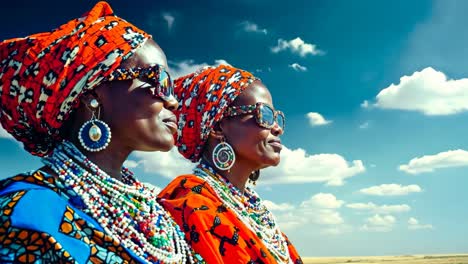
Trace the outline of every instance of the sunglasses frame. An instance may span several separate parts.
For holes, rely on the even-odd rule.
[[[155,87],[154,96],[160,97],[162,100],[167,101],[175,100],[174,89],[174,84],[172,79],[170,75],[164,66],[159,64],[153,64],[147,67],[118,68],[113,71],[107,78],[107,81],[115,81],[132,80],[140,78],[146,78],[155,82],[150,84]],[[162,90],[161,82],[160,77],[163,72],[167,75],[167,78],[170,83],[168,89],[170,95],[166,95]]]
[[[258,102],[255,104],[250,105],[232,106],[228,107],[225,112],[224,117],[231,117],[248,114],[254,114],[255,119],[258,125],[265,128],[270,129],[274,127],[276,123],[279,127],[278,117],[280,114],[283,118],[283,126],[279,128],[281,128],[284,132],[286,122],[284,113],[282,111],[276,110],[270,105],[262,102]],[[263,121],[262,123],[263,118],[261,110],[262,107],[267,107],[271,109],[273,113],[273,124],[269,125]]]

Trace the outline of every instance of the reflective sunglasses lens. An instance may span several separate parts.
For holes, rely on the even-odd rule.
[[[273,126],[274,122],[274,111],[269,106],[263,105],[260,108],[261,118],[261,122],[268,126],[269,127]]]
[[[174,96],[173,89],[173,84],[171,79],[168,73],[164,70],[163,69],[160,73],[159,78],[159,82],[158,80],[159,86],[159,92],[160,96],[167,98],[173,97]]]
[[[280,128],[284,130],[285,124],[285,118],[282,114],[278,114],[277,117],[277,123]]]

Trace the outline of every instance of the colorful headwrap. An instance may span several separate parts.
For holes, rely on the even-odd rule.
[[[60,139],[59,130],[70,114],[79,104],[79,97],[84,92],[94,88],[126,59],[133,55],[135,51],[151,36],[128,22],[114,15],[112,10],[107,2],[99,2],[87,13],[80,18],[72,20],[56,29],[50,32],[36,34],[23,38],[17,38],[4,41],[0,43],[0,119],[2,126],[18,140],[24,143],[25,149],[34,155],[43,156],[48,154]]]
[[[206,67],[194,73],[178,78],[175,82],[175,93],[179,103],[179,109],[175,111],[178,118],[178,133],[176,142],[179,152],[186,158],[196,163],[200,158],[201,153],[208,138],[210,132],[216,123],[221,120],[226,109],[237,97],[240,93],[246,89],[256,78],[249,72],[226,65],[221,65],[217,67]]]

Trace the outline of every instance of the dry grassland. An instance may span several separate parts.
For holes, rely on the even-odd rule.
[[[455,254],[453,255],[416,255],[394,256],[383,256],[361,257],[331,257],[303,258],[304,264],[354,264],[352,263],[359,264],[468,264],[468,254]]]

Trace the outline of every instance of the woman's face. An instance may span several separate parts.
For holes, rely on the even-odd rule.
[[[250,165],[258,169],[278,165],[280,161],[280,153],[282,146],[279,136],[283,133],[282,129],[275,123],[272,129],[267,129],[258,125],[253,114],[248,114],[239,116],[224,118],[220,124],[221,129],[225,137],[226,142],[231,144],[236,154],[236,163],[241,162],[246,162]],[[247,105],[251,105],[260,102],[273,106],[272,98],[268,89],[259,81],[255,81],[240,95],[236,99],[232,105],[236,106]]]
[[[101,107],[101,119],[109,125],[112,135],[111,144],[120,144],[125,148],[132,150],[151,151],[159,150],[162,151],[169,151],[174,145],[174,140],[173,135],[177,130],[176,116],[170,111],[177,107],[177,101],[173,100],[169,102],[164,101],[160,98],[153,96],[151,88],[155,86],[150,81],[143,79],[136,79],[125,81],[113,81],[106,85],[95,90],[100,99]],[[121,67],[125,68],[140,67],[145,68],[153,64],[159,64],[167,67],[166,57],[160,47],[150,38],[131,58],[122,63]]]

